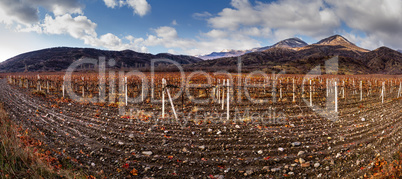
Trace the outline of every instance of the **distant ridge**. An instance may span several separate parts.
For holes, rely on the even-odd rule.
[[[214,59],[226,57],[235,57],[243,55],[248,53],[255,52],[263,51],[272,48],[276,47],[279,48],[294,48],[303,47],[309,44],[307,44],[307,43],[298,38],[290,38],[281,41],[273,45],[269,46],[262,47],[250,49],[251,50],[227,50],[227,49],[220,52],[211,52],[213,53],[207,55],[199,56],[198,57],[205,60],[209,60]]]
[[[339,61],[339,69],[338,74],[383,74],[402,75],[402,54],[387,47],[381,47],[372,51],[367,50],[357,46],[345,38],[339,35],[335,35],[330,37],[322,39],[316,43],[309,45],[305,45],[298,48],[289,48],[271,47],[265,50],[247,53],[241,56],[242,62],[242,71],[249,71],[260,70],[269,73],[283,71],[287,73],[302,74],[306,74],[313,68],[319,65],[324,66],[326,60],[337,56]],[[237,58],[230,57],[228,58],[222,58],[186,65],[186,69],[199,70],[207,70],[214,71],[218,70],[237,71]]]
[[[188,64],[203,61],[200,59],[195,57],[182,55],[174,55],[166,53],[161,53],[156,55],[145,53],[141,53],[130,50],[116,51],[112,51],[89,48],[56,47],[29,52],[18,55],[0,63],[0,72],[4,72],[45,71],[61,71],[65,70],[75,61],[81,58],[90,58],[97,59],[102,56],[108,59],[115,59],[115,68],[140,68],[149,66],[151,59],[158,59],[163,58],[172,60],[177,62],[180,64]],[[88,69],[84,64],[83,70]]]

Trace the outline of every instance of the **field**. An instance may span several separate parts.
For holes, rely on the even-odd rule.
[[[26,129],[29,134],[43,142],[45,147],[52,150],[54,155],[61,160],[70,160],[78,166],[89,170],[91,175],[123,177],[138,176],[156,177],[183,176],[218,178],[245,177],[284,177],[301,178],[306,177],[353,178],[373,175],[377,159],[393,160],[394,154],[400,150],[402,127],[402,116],[401,77],[369,75],[349,76],[324,75],[320,76],[290,75],[266,75],[259,74],[247,76],[243,74],[185,73],[182,79],[179,73],[143,73],[137,76],[129,76],[113,72],[109,72],[102,76],[94,73],[72,73],[71,83],[66,83],[63,79],[64,74],[5,74],[0,83],[0,98],[9,114],[10,118]],[[166,103],[161,103],[162,97]]]

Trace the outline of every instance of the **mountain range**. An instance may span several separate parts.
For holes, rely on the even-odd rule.
[[[271,46],[267,46],[263,47],[255,48],[248,50],[232,50],[226,49],[220,52],[213,52],[209,54],[200,56],[196,56],[204,60],[208,60],[226,57],[235,57],[243,55],[249,53],[254,52],[258,52],[266,50],[271,48],[278,47],[289,48],[293,48],[302,47],[308,45],[307,43],[298,38],[290,38],[281,41]]]
[[[214,72],[224,70],[233,72],[237,71],[238,56],[241,58],[242,68],[243,72],[258,70],[268,73],[283,71],[287,73],[301,74],[305,74],[318,65],[325,66],[325,61],[333,57],[338,57],[339,70],[337,74],[394,74],[398,75],[402,74],[402,53],[387,47],[381,47],[371,51],[360,47],[354,44],[345,38],[339,35],[335,35],[309,45],[298,38],[292,38],[281,41],[271,46],[236,51],[230,50],[222,52],[216,52],[209,54],[210,60],[201,60],[206,58],[181,55],[175,55],[164,53],[155,55],[146,53],[141,53],[129,50],[119,51],[110,51],[87,48],[74,48],[62,47],[46,49],[25,53],[14,57],[0,63],[0,72],[48,71],[61,71],[66,70],[71,63],[81,58],[97,58],[103,55],[107,59],[113,58],[116,62],[115,66],[108,68],[137,68],[141,70],[149,70],[150,60],[165,58],[175,61],[183,66],[184,70],[189,71],[202,70]],[[176,71],[177,67],[167,64],[159,64],[160,71]],[[86,70],[96,68],[93,66],[81,66],[81,70]]]
[[[247,53],[241,56],[242,68],[243,71],[248,71],[261,70],[269,73],[283,71],[287,73],[305,74],[318,65],[324,66],[326,60],[337,56],[339,64],[339,74],[402,74],[402,54],[387,47],[381,47],[372,51],[359,47],[340,35],[335,35],[330,37],[323,39],[316,43],[297,47],[289,46],[278,46],[270,47],[265,50]],[[238,57],[225,57],[212,60],[207,60],[192,64],[184,65],[189,71],[198,70],[219,71],[217,70],[237,71]]]

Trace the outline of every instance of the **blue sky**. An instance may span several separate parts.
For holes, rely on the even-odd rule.
[[[95,48],[113,50],[122,50],[127,49],[155,54],[167,52],[175,54],[200,55],[227,49],[248,49],[270,45],[285,38],[298,37],[309,43],[314,43],[323,38],[336,34],[340,34],[356,44],[372,50],[384,45],[396,49],[402,49],[402,0],[396,0],[351,0],[347,1],[327,0],[302,0],[298,1],[288,0],[259,1],[250,0],[98,0],[0,0],[0,62],[24,52],[45,48],[62,46]]]

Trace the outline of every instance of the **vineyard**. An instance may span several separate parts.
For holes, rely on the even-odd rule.
[[[376,158],[392,159],[394,153],[400,149],[402,126],[402,78],[398,76],[378,76],[372,75],[350,76],[323,75],[319,76],[291,75],[284,75],[205,73],[145,73],[130,75],[110,71],[103,76],[93,73],[75,73],[70,76],[58,74],[39,75],[9,74],[0,83],[1,92],[0,96],[12,119],[27,128],[31,134],[45,143],[61,159],[68,159],[80,166],[90,169],[93,175],[123,177],[134,175],[153,177],[180,176],[187,176],[217,178],[230,177],[327,177],[332,178],[369,176],[376,165]]]

